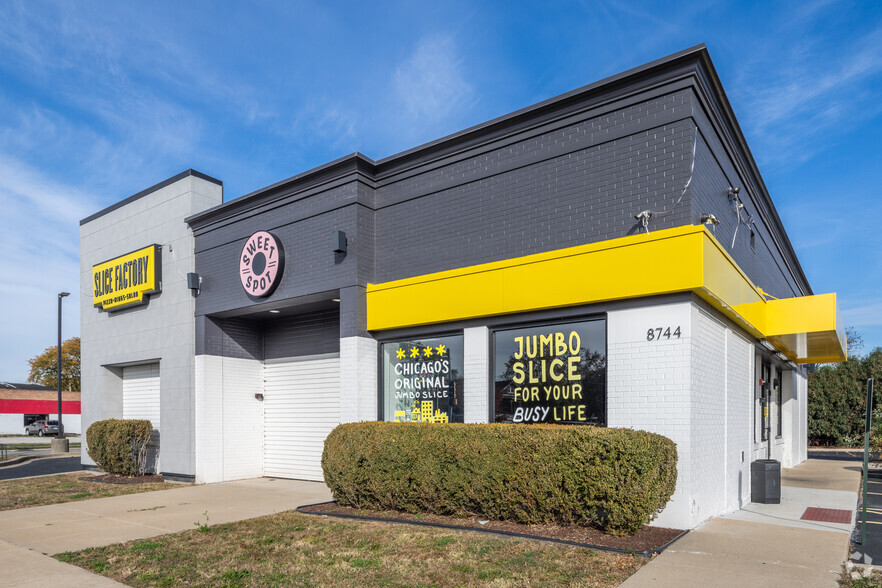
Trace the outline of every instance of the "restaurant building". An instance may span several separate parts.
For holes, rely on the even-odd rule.
[[[26,427],[39,420],[58,420],[58,390],[34,383],[15,383],[0,381],[0,435],[16,435],[27,434]],[[62,391],[62,422],[66,434],[80,434],[80,391]]]
[[[834,294],[813,294],[704,46],[698,46],[380,161],[353,154],[224,203],[220,181],[190,169],[81,221],[81,285],[95,295],[82,301],[83,425],[105,418],[150,418],[155,428],[156,469],[167,476],[206,482],[265,476],[320,480],[323,440],[338,423],[370,420],[483,423],[553,423],[636,428],[663,434],[678,443],[677,492],[655,524],[686,528],[751,501],[751,462],[770,456],[788,468],[806,459],[807,364],[844,359],[845,343]]]

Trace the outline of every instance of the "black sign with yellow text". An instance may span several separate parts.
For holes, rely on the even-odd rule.
[[[605,424],[606,388],[605,383],[606,361],[606,345],[605,320],[593,320],[575,323],[554,324],[497,331],[494,335],[495,359],[495,421],[511,423]]]

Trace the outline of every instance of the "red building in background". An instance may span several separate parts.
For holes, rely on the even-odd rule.
[[[58,418],[58,400],[57,391],[42,385],[30,383],[12,383],[0,381],[0,434],[24,434],[26,425],[38,420],[53,420]],[[81,411],[80,392],[64,391],[62,395],[62,421],[66,433],[81,434]]]

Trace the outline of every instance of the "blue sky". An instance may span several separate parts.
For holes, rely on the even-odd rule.
[[[57,291],[74,293],[65,303],[64,338],[79,334],[78,219],[191,167],[222,180],[227,201],[357,150],[377,160],[702,42],[706,43],[750,147],[815,293],[838,292],[843,321],[864,334],[866,351],[882,344],[882,247],[879,236],[882,219],[882,2],[634,2],[630,1],[534,2],[407,1],[399,2],[126,2],[3,0],[0,11],[0,380],[25,381],[28,359],[55,342]]]

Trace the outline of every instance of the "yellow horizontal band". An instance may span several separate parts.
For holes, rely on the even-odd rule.
[[[836,307],[835,294],[768,301],[707,229],[703,226],[683,226],[490,263],[460,268],[378,284],[369,284],[367,288],[367,325],[369,330],[381,330],[624,299],[678,292],[694,292],[755,336],[770,338],[792,359],[802,362],[839,360],[818,358],[836,357],[844,359],[844,341]]]

